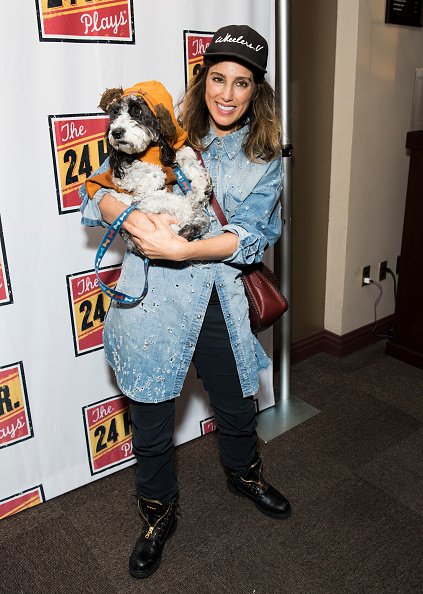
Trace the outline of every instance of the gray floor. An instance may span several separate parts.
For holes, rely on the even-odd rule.
[[[292,391],[322,412],[261,447],[267,477],[291,499],[294,512],[290,519],[277,522],[259,514],[251,504],[228,493],[217,454],[216,435],[209,435],[177,448],[181,511],[178,530],[166,546],[160,570],[147,580],[137,581],[127,574],[127,559],[138,531],[139,522],[132,493],[133,467],[0,522],[0,592],[6,594],[204,594],[212,593],[227,594],[421,594],[423,590],[423,371],[384,355],[384,341],[341,360],[320,354],[292,368]]]

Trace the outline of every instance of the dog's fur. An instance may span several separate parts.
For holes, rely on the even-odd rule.
[[[156,105],[156,115],[152,111],[142,97],[136,94],[123,96],[123,89],[107,89],[102,96],[99,106],[109,115],[110,121],[107,136],[109,146],[110,166],[114,185],[125,191],[125,193],[113,190],[109,192],[120,201],[129,205],[136,204],[138,210],[149,213],[170,213],[180,222],[174,228],[179,234],[190,241],[202,235],[208,229],[209,221],[206,206],[210,198],[211,186],[209,176],[191,148],[185,145],[176,152],[172,144],[176,141],[176,129],[168,110],[162,104]],[[142,160],[143,155],[150,145],[159,145],[162,166],[171,166],[176,162],[191,183],[191,190],[183,196],[165,190],[166,175],[162,168],[155,164]],[[130,249],[136,250],[129,234],[123,231],[122,235]]]

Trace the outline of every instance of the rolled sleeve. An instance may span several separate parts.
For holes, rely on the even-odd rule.
[[[82,203],[80,208],[82,215],[81,220],[81,224],[88,226],[101,226],[108,227],[108,224],[103,219],[98,205],[103,197],[109,190],[104,188],[97,191],[93,198],[91,200],[85,190],[85,185],[83,188],[85,194],[83,197],[82,187],[79,193],[82,199]]]
[[[103,197],[109,190],[105,188],[99,189],[91,199],[90,199],[84,183],[79,189],[79,195],[81,199],[81,203],[80,210],[82,215],[81,220],[81,224],[88,226],[100,226],[107,227],[109,226],[102,218],[100,210],[98,205]],[[109,161],[107,158],[102,165],[91,175],[93,176],[106,171],[109,165]]]
[[[223,227],[222,230],[236,234],[239,239],[237,248],[231,256],[223,260],[224,262],[238,264],[249,264],[254,263],[256,256],[264,250],[264,246],[262,250],[260,245],[262,242],[260,237],[249,232],[239,225],[228,224]]]
[[[282,187],[282,178],[281,159],[276,159],[271,165],[267,173],[252,192],[229,220],[227,225],[223,226],[221,230],[237,234],[239,239],[237,248],[234,253],[222,261],[236,265],[246,265],[260,262],[263,258],[264,252],[266,248],[276,243],[280,236],[282,228],[281,213],[281,207],[279,198]]]

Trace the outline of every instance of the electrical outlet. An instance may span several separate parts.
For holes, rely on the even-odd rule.
[[[371,268],[370,265],[366,265],[368,266],[363,267],[362,272],[362,286],[366,286],[368,284],[364,282],[365,277],[366,278],[370,278],[370,272]]]
[[[379,263],[379,281],[381,281],[386,279],[387,270],[388,266],[388,262],[387,261],[383,261]]]

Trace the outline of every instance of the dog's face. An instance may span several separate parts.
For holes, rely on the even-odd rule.
[[[129,154],[143,153],[147,149],[150,144],[159,140],[160,130],[157,120],[145,102],[141,97],[135,95],[131,95],[122,98],[118,101],[114,102],[108,111],[110,119],[110,123],[108,133],[108,139],[110,144],[115,150]]]

